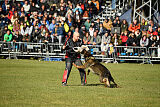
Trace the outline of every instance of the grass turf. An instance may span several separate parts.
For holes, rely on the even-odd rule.
[[[64,62],[47,62],[41,61],[41,62],[34,60],[2,60],[1,58],[0,63],[0,107],[68,107],[66,106],[73,107],[160,107],[160,65],[156,64],[153,66],[149,65],[129,64],[104,64],[111,72],[115,80],[122,88],[105,88],[102,83],[100,85],[98,76],[91,73],[87,76],[88,86],[80,86],[80,77],[77,69],[73,67],[72,71],[69,78],[68,84],[69,85],[65,87],[61,85],[61,82],[65,64]]]

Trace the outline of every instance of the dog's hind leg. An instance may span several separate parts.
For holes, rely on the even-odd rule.
[[[110,83],[108,79],[109,78],[104,78],[103,81],[105,83],[105,87],[110,87]]]

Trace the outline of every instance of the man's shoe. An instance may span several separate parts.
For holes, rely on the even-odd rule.
[[[63,86],[67,86],[67,83],[63,82],[62,85]]]
[[[82,86],[85,86],[85,83],[81,83]]]

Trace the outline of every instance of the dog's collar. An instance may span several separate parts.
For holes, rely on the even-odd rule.
[[[93,57],[87,57],[86,60],[92,59],[96,59]]]

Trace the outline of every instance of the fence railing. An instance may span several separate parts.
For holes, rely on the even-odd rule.
[[[101,51],[102,48],[101,45],[87,45],[90,49],[92,55],[104,62],[108,62],[113,61],[113,62],[122,61],[144,61],[142,62],[149,61],[160,61],[160,48],[158,47],[148,47],[150,48],[142,47],[124,46],[106,46],[106,50]],[[46,58],[59,58],[64,59],[65,52],[62,49],[62,43],[61,45],[53,43],[39,43],[21,42],[0,42],[0,56],[5,56],[9,58],[29,57]]]

